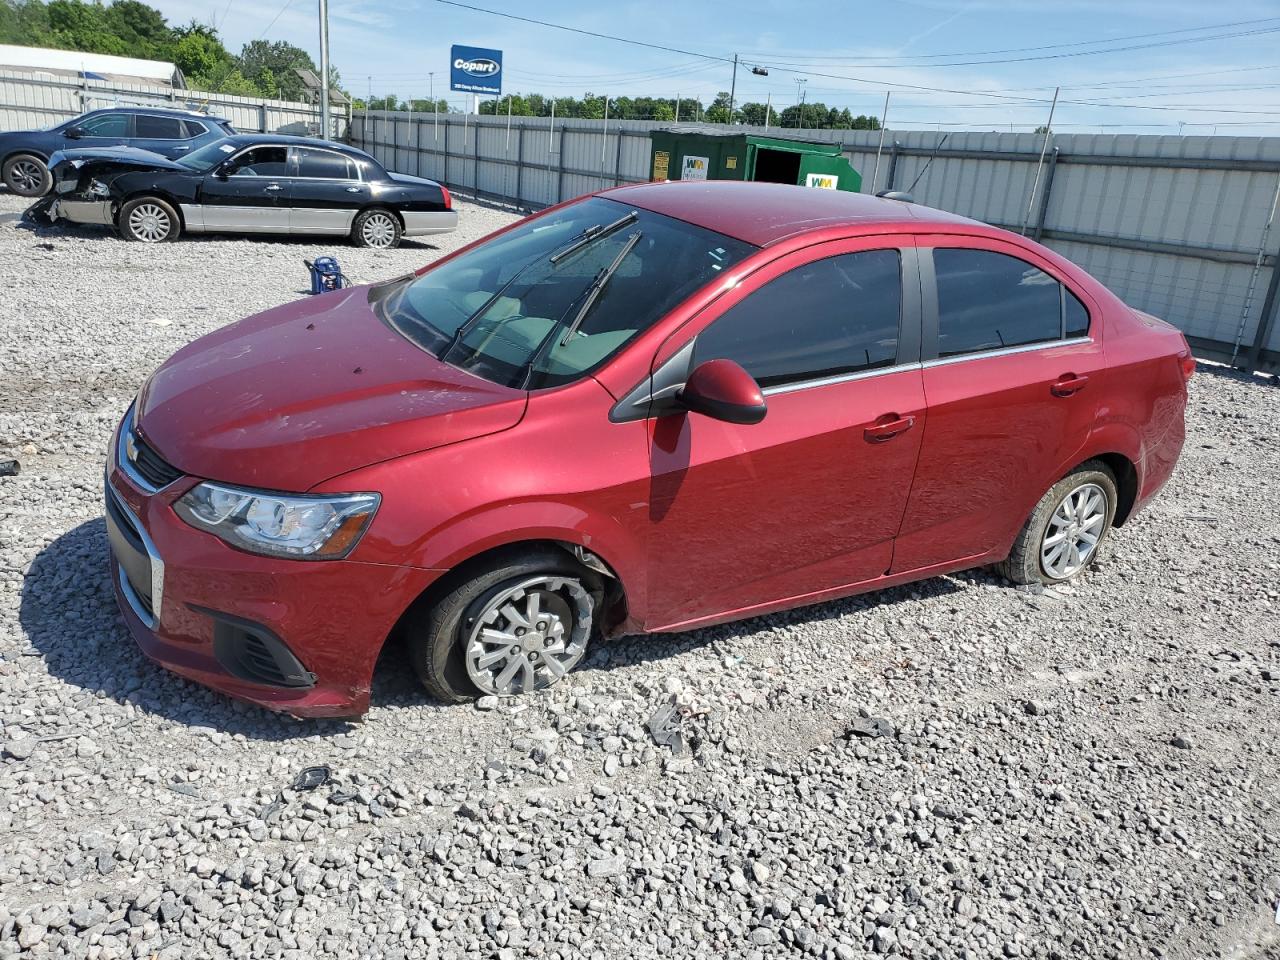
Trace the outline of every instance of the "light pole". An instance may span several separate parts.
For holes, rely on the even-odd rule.
[[[320,96],[321,118],[321,133],[323,139],[329,139],[330,133],[330,100],[328,83],[329,63],[328,11],[328,0],[319,0],[320,42]]]
[[[429,97],[433,105],[433,113],[436,109],[433,90],[433,82],[434,72],[429,72]]]

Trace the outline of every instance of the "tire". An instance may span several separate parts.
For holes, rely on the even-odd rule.
[[[598,577],[561,551],[549,548],[515,554],[462,574],[436,603],[409,616],[406,631],[410,657],[422,684],[436,700],[457,704],[485,694],[508,696],[526,692],[531,676],[534,690],[553,684],[582,660],[598,619],[603,591]],[[521,614],[528,613],[533,602],[541,612],[530,630],[519,627],[502,610],[514,609]],[[510,634],[510,645],[478,639],[482,631]],[[506,654],[483,668],[479,658],[482,653],[490,659]],[[486,675],[489,682],[477,682],[477,675]]]
[[[181,223],[177,211],[166,201],[150,195],[127,201],[122,207],[117,217],[117,226],[122,237],[131,241],[146,243],[170,242],[175,240],[181,235]]]
[[[10,191],[18,195],[28,197],[38,197],[48,193],[52,186],[52,177],[44,161],[39,156],[32,154],[16,154],[4,162],[2,174],[3,180]]]
[[[354,245],[376,249],[392,249],[399,246],[403,231],[398,217],[391,211],[381,208],[373,208],[361,212],[355,219],[352,227],[351,238]]]
[[[1117,484],[1111,471],[1102,461],[1087,461],[1059,481],[1043,496],[1015,540],[1010,556],[995,567],[1002,575],[1017,584],[1056,585],[1075,579],[1095,560],[1112,525],[1118,500]]]

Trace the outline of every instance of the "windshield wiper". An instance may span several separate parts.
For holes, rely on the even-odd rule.
[[[607,225],[599,225],[585,229],[582,235],[570,246],[552,255],[549,259],[549,263],[555,265],[584,248],[634,222],[638,219],[638,211],[632,210],[621,218]]]
[[[612,262],[599,271],[586,292],[585,297],[574,318],[560,339],[559,346],[564,347],[576,332],[609,281],[643,236],[642,231],[635,231],[629,238]]]
[[[552,254],[546,262],[556,267],[562,260],[638,219],[638,212],[634,210],[608,225],[596,225],[585,229],[569,242],[570,246]],[[448,344],[439,355],[440,359],[445,360],[459,344],[469,331],[524,273],[539,261],[535,259],[525,264],[456,329]]]

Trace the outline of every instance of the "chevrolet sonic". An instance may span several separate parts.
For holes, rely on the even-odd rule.
[[[1087,569],[1111,528],[1125,524],[1168,480],[1183,443],[1186,387],[1195,365],[1184,337],[1170,325],[1127,306],[1081,269],[1039,244],[987,225],[898,200],[772,184],[695,182],[622,187],[560,205],[473,244],[413,275],[281,306],[224,328],[181,349],[148,379],[114,435],[105,484],[114,583],[125,621],[146,654],[172,671],[235,696],[300,716],[354,716],[367,709],[374,662],[388,637],[403,637],[426,690],[444,702],[533,691],[562,679],[600,635],[685,630],[990,564],[1015,583],[1064,583]]]

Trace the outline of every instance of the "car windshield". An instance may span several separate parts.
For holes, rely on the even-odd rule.
[[[572,382],[602,364],[686,297],[756,250],[747,243],[674,219],[596,196],[523,224],[391,291],[380,304],[384,319],[409,340],[446,362],[500,384],[530,389]]]
[[[238,149],[235,144],[225,140],[218,140],[177,159],[176,162],[195,171],[202,172],[209,170]]]

